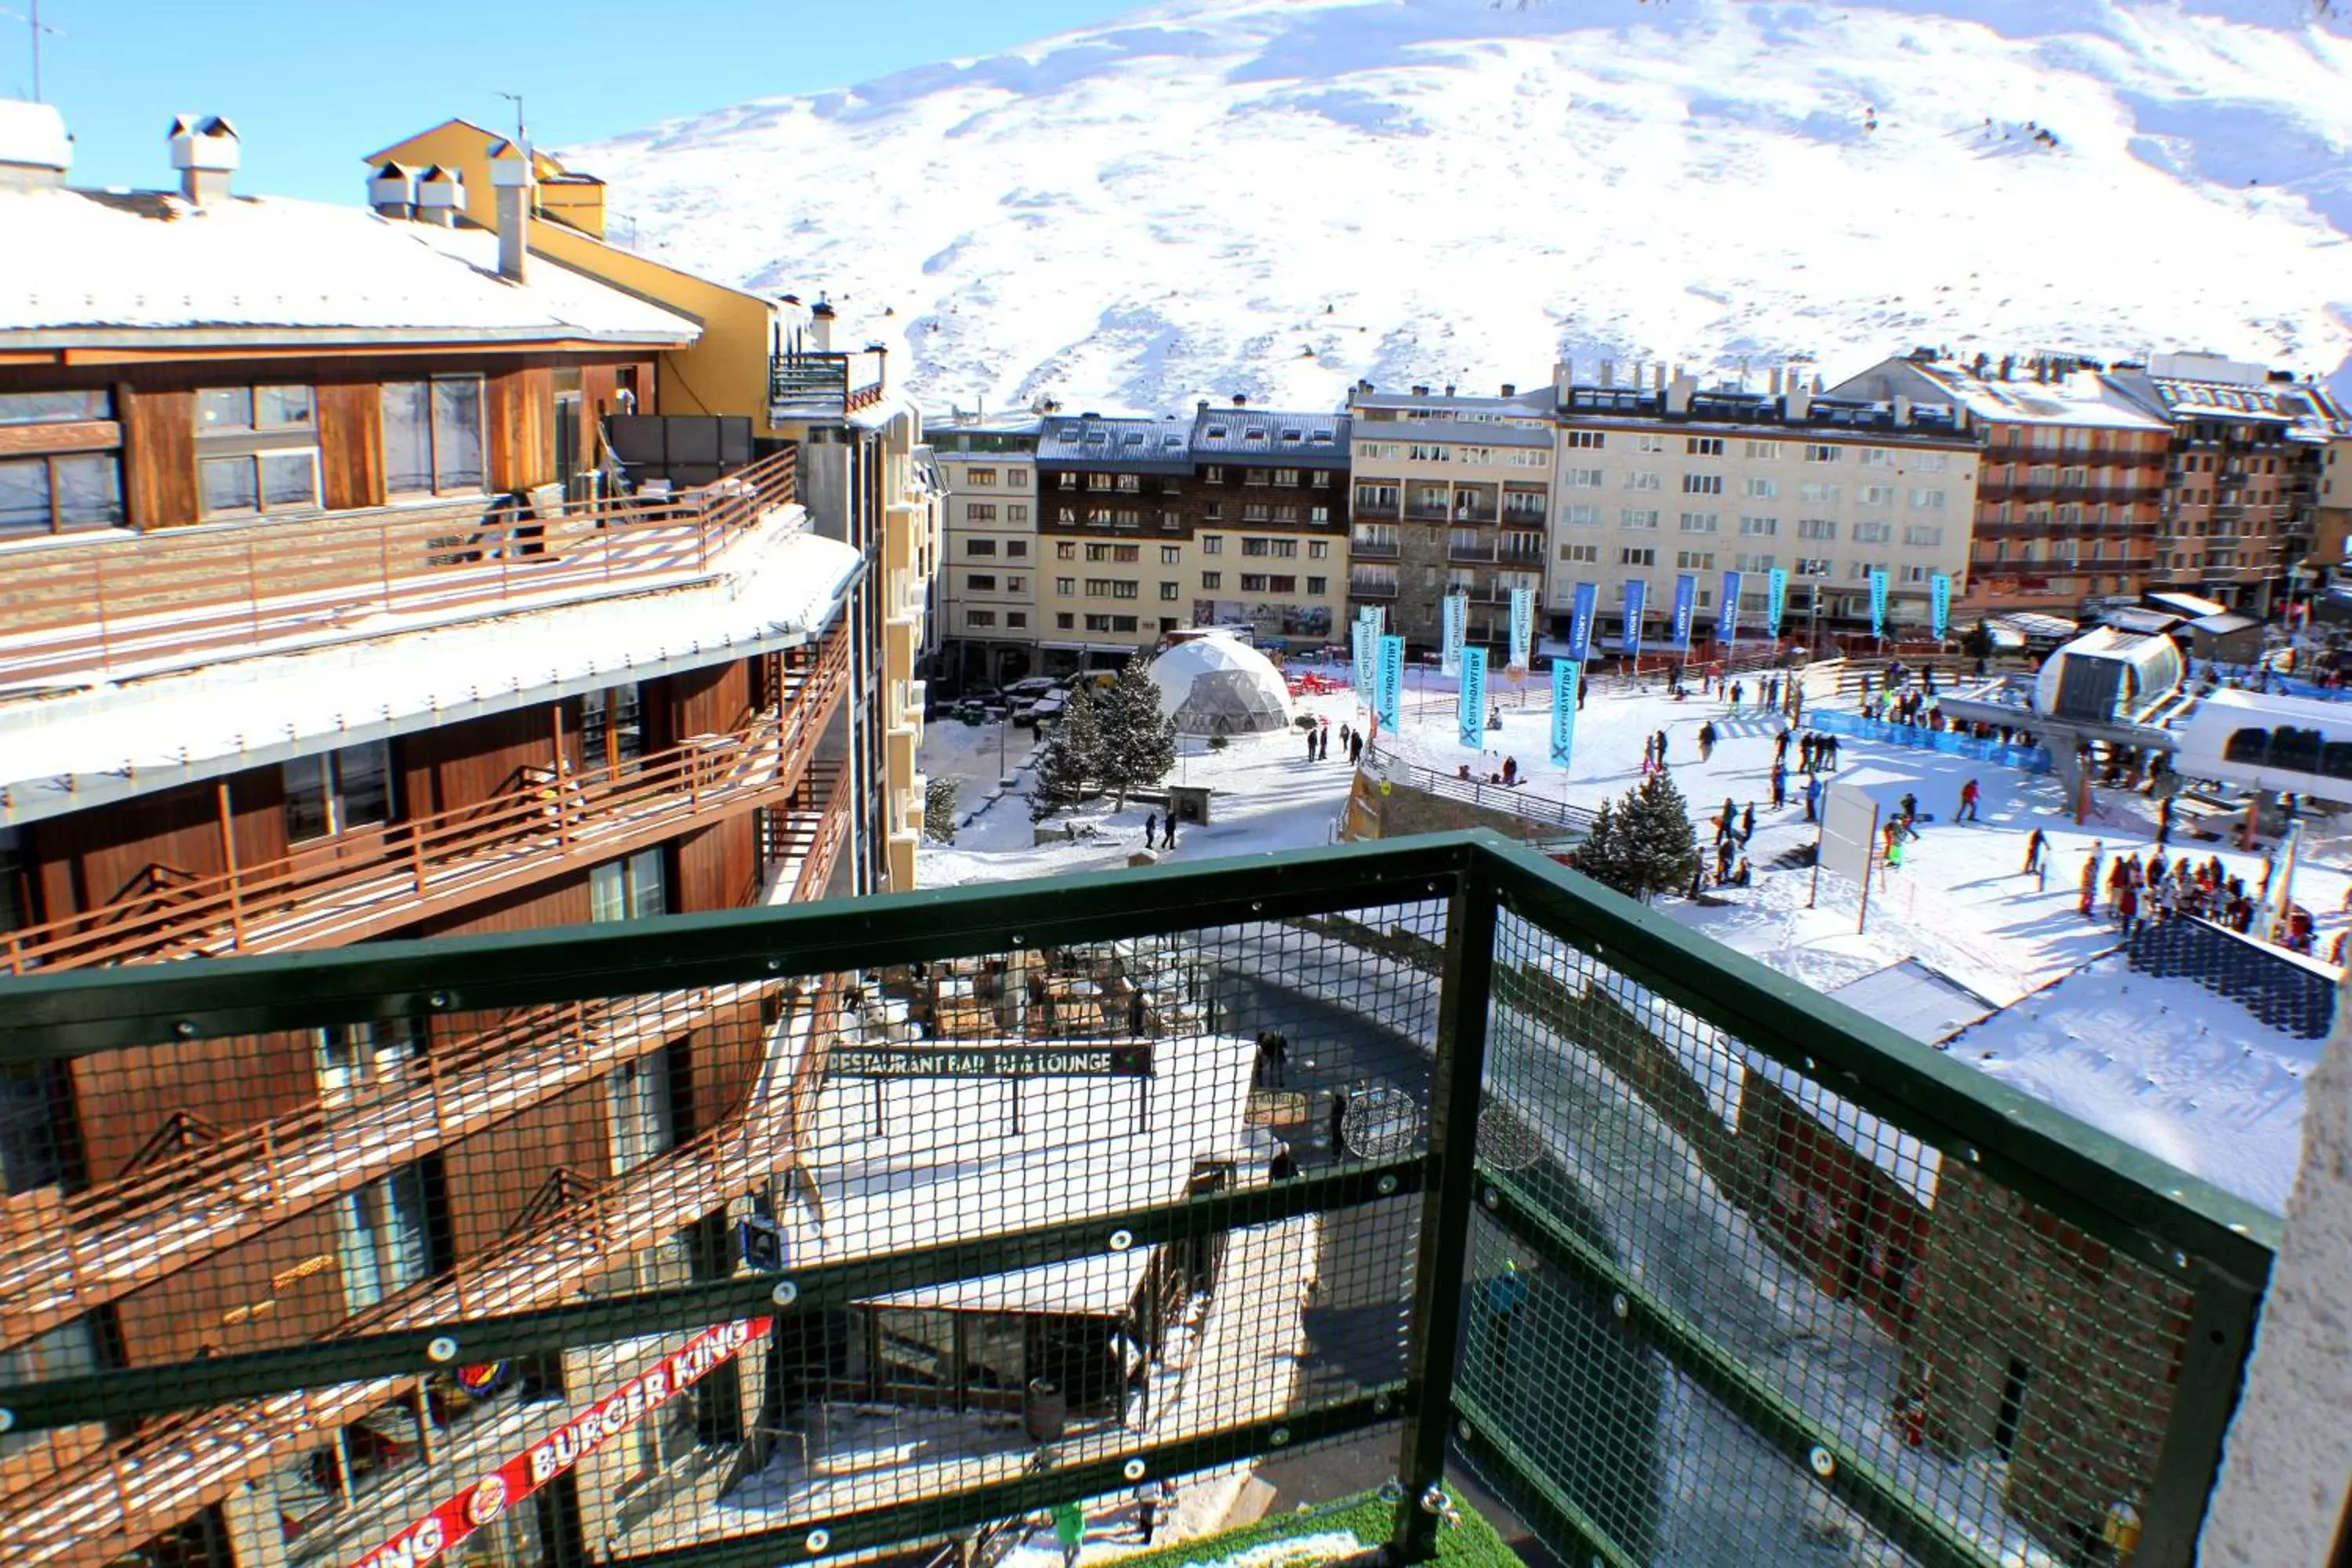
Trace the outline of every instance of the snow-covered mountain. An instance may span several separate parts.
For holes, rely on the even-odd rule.
[[[649,253],[768,291],[830,289],[853,336],[885,326],[910,344],[913,388],[934,408],[1057,399],[1066,407],[1157,410],[1242,392],[1255,402],[1333,406],[1352,382],[1540,380],[1556,354],[1674,360],[1727,372],[1811,357],[1832,377],[1918,343],[2116,354],[2197,347],[2352,380],[2352,26],[2322,0],[1891,0],[1848,5],[1699,0],[1181,0],[999,56],[948,61],[816,96],[762,100],[565,152],[567,162],[611,180],[621,235]]]

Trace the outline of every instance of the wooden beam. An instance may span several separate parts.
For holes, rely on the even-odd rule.
[[[45,353],[36,363],[57,363],[53,353],[62,353],[64,364],[75,366],[224,361],[446,356],[455,353],[479,355],[525,355],[554,353],[623,355],[663,353],[686,346],[685,342],[614,342],[552,337],[546,340],[485,341],[458,340],[419,343],[381,342],[251,344],[143,348],[88,347]]]
[[[0,458],[26,454],[60,454],[113,449],[121,446],[121,427],[116,420],[60,422],[16,426],[0,426]]]

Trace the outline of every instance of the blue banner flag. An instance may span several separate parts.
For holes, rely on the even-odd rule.
[[[1374,649],[1376,632],[1360,617],[1351,628],[1354,691],[1357,701],[1367,707],[1370,706],[1373,683]]]
[[[1458,714],[1461,742],[1466,748],[1482,749],[1485,744],[1486,649],[1471,646],[1462,650]]]
[[[1530,667],[1535,619],[1535,593],[1531,588],[1515,587],[1510,593],[1508,668],[1523,671]]]
[[[1785,569],[1774,567],[1768,570],[1767,613],[1767,627],[1769,636],[1777,640],[1780,636],[1786,605],[1788,579]]]
[[[1580,670],[1577,665],[1567,660],[1557,660],[1552,667],[1552,693],[1553,708],[1550,748],[1551,761],[1555,765],[1566,767],[1570,758],[1580,684]]]
[[[1872,569],[1868,577],[1873,638],[1883,638],[1887,607],[1887,576],[1884,569]]]
[[[1571,616],[1568,651],[1569,659],[1580,666],[1590,656],[1592,632],[1597,604],[1597,587],[1592,583],[1578,583],[1573,589]]]
[[[1676,651],[1687,653],[1690,649],[1696,595],[1696,576],[1689,574],[1681,574],[1676,578],[1671,629],[1671,645]]]
[[[1724,572],[1716,635],[1718,643],[1729,645],[1736,641],[1738,628],[1742,573],[1733,570]]]
[[[1952,580],[1949,574],[1938,573],[1931,575],[1931,635],[1939,641],[1946,637],[1948,628]]]
[[[1646,581],[1638,579],[1627,581],[1624,585],[1623,624],[1621,634],[1621,650],[1625,654],[1638,657],[1641,647],[1643,618],[1646,608]]]
[[[1443,630],[1441,648],[1441,672],[1447,675],[1459,675],[1461,656],[1466,640],[1467,618],[1467,595],[1449,593],[1443,601]]]
[[[1375,715],[1377,723],[1393,735],[1399,729],[1403,678],[1405,643],[1402,637],[1384,635],[1379,640],[1375,692]]]

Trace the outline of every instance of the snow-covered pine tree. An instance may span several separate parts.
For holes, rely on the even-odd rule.
[[[1630,893],[1633,891],[1628,881],[1629,866],[1625,856],[1625,837],[1614,802],[1602,803],[1590,829],[1573,852],[1571,861],[1574,869],[1614,889]]]
[[[1150,678],[1139,655],[1126,665],[1103,697],[1099,711],[1101,743],[1099,777],[1117,793],[1117,807],[1123,808],[1127,792],[1157,783],[1176,764],[1174,721],[1161,712],[1160,689]]]
[[[1032,820],[1041,820],[1063,805],[1076,805],[1087,780],[1101,776],[1105,737],[1091,686],[1083,684],[1072,692],[1053,734],[1041,750],[1036,767],[1031,810]]]
[[[1651,774],[1625,796],[1619,811],[1619,827],[1623,838],[1628,884],[1619,889],[1646,900],[1658,894],[1687,888],[1700,866],[1700,853],[1683,795],[1665,773]]]
[[[958,785],[954,779],[933,775],[926,780],[923,831],[926,837],[941,844],[952,844],[957,827],[956,814]]]

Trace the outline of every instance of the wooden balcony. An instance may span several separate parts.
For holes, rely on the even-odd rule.
[[[376,617],[403,616],[425,624],[559,605],[577,599],[688,584],[708,576],[726,548],[796,496],[796,452],[787,447],[712,485],[661,501],[633,498],[542,507],[507,500],[62,539],[9,552],[0,584],[0,684],[51,683],[126,667],[169,668],[344,634],[363,622],[374,633],[399,628]]]
[[[821,642],[804,668],[788,671],[780,708],[753,716],[732,732],[696,737],[656,754],[558,779],[551,769],[522,778],[503,795],[424,817],[307,844],[289,858],[208,877],[176,879],[113,903],[6,934],[0,942],[0,970],[6,973],[278,951],[349,942],[412,925],[433,911],[462,906],[677,836],[701,821],[783,803],[806,775],[819,739],[847,684],[848,642],[839,630]]]
[[[879,404],[886,385],[878,374],[870,381],[855,381],[850,353],[805,352],[773,355],[770,365],[770,404],[772,418],[838,417]]]

